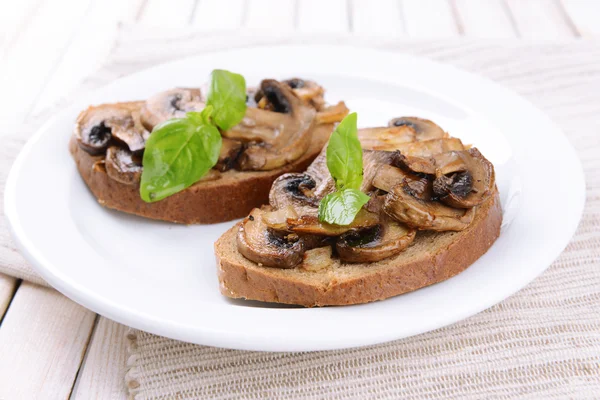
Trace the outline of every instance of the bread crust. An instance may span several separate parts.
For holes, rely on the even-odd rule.
[[[147,203],[142,200],[139,193],[139,185],[128,185],[111,179],[102,168],[93,168],[97,162],[103,160],[104,156],[92,156],[79,147],[74,136],[70,140],[69,149],[76,163],[79,173],[100,204],[106,207],[152,219],[185,224],[202,224],[222,222],[244,217],[254,208],[267,203],[270,189],[274,180],[283,173],[304,171],[316,157],[326,143],[333,128],[333,124],[317,125],[311,132],[311,147],[301,158],[283,167],[270,171],[241,171],[231,170],[221,174],[219,179],[211,181],[201,181],[182,191],[157,202]]]
[[[246,259],[237,252],[236,244],[237,224],[220,237],[215,244],[215,249],[221,293],[227,297],[307,306],[346,305],[365,303],[384,299],[405,293],[446,280],[463,271],[484,254],[499,236],[502,219],[502,212],[497,188],[495,193],[477,209],[475,218],[468,228],[460,232],[419,232],[412,246],[395,257],[371,264],[338,264],[330,269],[314,273],[307,271],[262,267]],[[353,274],[345,274],[343,268],[352,268]]]

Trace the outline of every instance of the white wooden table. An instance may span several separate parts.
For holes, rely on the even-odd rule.
[[[120,21],[135,22],[156,27],[190,25],[206,31],[228,31],[245,28],[267,33],[288,32],[345,32],[376,37],[398,37],[433,38],[437,37],[516,38],[540,40],[560,40],[572,38],[600,38],[600,1],[594,0],[122,0],[0,0],[0,136],[14,132],[26,119],[54,103],[74,89],[81,80],[100,66],[110,51]],[[43,398],[54,399],[125,398],[124,374],[126,361],[125,327],[100,316],[74,303],[55,291],[0,274],[0,400]],[[6,238],[0,238],[0,246],[12,246]]]

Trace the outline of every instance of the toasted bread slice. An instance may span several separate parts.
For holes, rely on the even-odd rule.
[[[236,238],[239,228],[237,224],[220,237],[215,246],[221,294],[230,297],[269,302],[302,305],[308,307],[317,306],[358,304],[381,300],[408,292],[445,280],[463,271],[485,253],[499,236],[502,219],[502,212],[497,190],[488,200],[477,208],[474,219],[467,229],[459,232],[445,232],[419,231],[412,245],[396,256],[378,262],[358,264],[340,263],[339,259],[332,258],[330,246],[306,251],[303,262],[299,267],[292,269],[270,268],[261,266],[247,259],[238,252]]]
[[[299,159],[278,169],[266,171],[243,171],[231,170],[221,173],[218,179],[201,181],[182,191],[157,202],[147,203],[142,200],[139,193],[139,184],[128,185],[109,178],[104,168],[100,167],[97,163],[104,159],[104,155],[94,156],[81,149],[74,136],[70,139],[69,148],[81,176],[100,204],[106,207],[152,219],[188,224],[215,223],[245,217],[252,209],[268,202],[269,191],[274,180],[279,176],[288,172],[304,171],[317,156],[326,143],[333,128],[333,124],[318,125],[312,130],[310,147]]]

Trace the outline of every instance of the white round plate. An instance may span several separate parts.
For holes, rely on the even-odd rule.
[[[168,337],[199,344],[247,350],[286,351],[326,350],[373,344],[414,335],[448,325],[486,309],[519,290],[549,266],[567,244],[578,224],[584,203],[584,178],[578,158],[564,135],[544,114],[518,95],[490,81],[446,65],[411,56],[361,48],[325,46],[255,47],[217,52],[164,64],[118,80],[84,97],[46,123],[25,146],[11,170],[5,193],[5,211],[20,251],[49,283],[73,300],[98,313],[123,324]],[[451,134],[477,146],[495,166],[504,214],[502,233],[490,250],[467,270],[450,280],[404,295],[371,304],[341,307],[297,308],[226,299],[219,292],[212,244],[233,222],[201,226],[183,226],[146,220],[103,208],[95,200],[80,177],[66,147],[78,112],[91,104],[143,99],[157,92],[176,86],[192,87],[202,85],[213,68],[223,68],[244,74],[250,86],[267,77],[283,78],[296,76],[314,79],[326,88],[329,102],[344,99],[351,110],[358,112],[360,127],[383,125],[393,116],[414,115],[434,120]]]

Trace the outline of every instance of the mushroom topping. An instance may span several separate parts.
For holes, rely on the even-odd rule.
[[[436,154],[444,153],[450,151],[460,151],[465,149],[465,148],[460,139],[454,138],[445,138],[441,139],[435,139],[409,143],[400,143],[395,149],[408,156],[417,157],[430,157]]]
[[[299,264],[302,260],[305,249],[304,242],[298,235],[286,233],[279,233],[269,229],[263,221],[263,210],[258,209],[254,209],[247,218],[243,220],[237,235],[237,247],[240,253],[248,259],[266,267],[292,268]]]
[[[145,128],[151,131],[157,125],[169,119],[185,116],[185,113],[191,111],[199,111],[203,109],[205,105],[201,99],[201,93],[199,89],[193,88],[175,88],[157,94],[149,98],[146,102],[140,113],[141,121]]]
[[[492,194],[495,183],[495,176],[493,165],[479,152],[477,148],[473,148],[467,151],[455,152],[449,153],[451,162],[443,164],[438,160],[439,168],[433,186],[434,193],[438,196],[442,202],[450,206],[458,208],[470,208],[478,205],[484,202]],[[453,160],[459,159],[461,163]]]
[[[106,151],[105,166],[106,172],[111,179],[127,185],[137,185],[140,181],[142,170],[141,160],[133,156],[132,153],[123,148],[116,146],[110,146]]]
[[[375,262],[398,254],[411,244],[414,239],[416,234],[416,230],[395,222],[390,221],[361,230],[350,231],[340,236],[336,243],[336,250],[341,260],[354,263],[371,262]]]
[[[242,170],[271,170],[287,164],[301,157],[307,150],[310,144],[309,136],[315,113],[314,109],[303,104],[301,100],[295,96],[289,86],[274,80],[264,80],[261,84],[262,91],[277,112],[271,114],[278,117],[280,122],[273,135],[273,139],[258,143],[250,143],[240,157],[239,165]],[[224,133],[226,137],[230,136]]]
[[[395,186],[403,182],[410,188],[412,194],[416,197],[423,200],[429,200],[432,196],[432,180],[430,176],[419,174],[415,174],[405,170],[388,165],[384,165],[379,170],[373,179],[372,185],[376,188],[390,193]]]
[[[224,172],[232,168],[233,168],[238,157],[241,153],[243,146],[241,142],[232,139],[222,138],[222,145],[220,151],[219,157],[217,163],[213,168],[219,171]]]
[[[404,126],[412,128],[416,132],[417,140],[421,141],[426,140],[444,138],[448,135],[436,124],[429,120],[415,117],[401,117],[399,118],[395,118],[389,121],[388,126],[393,127],[399,127]]]
[[[98,106],[90,106],[78,116],[75,127],[75,136],[80,147],[90,154],[94,155],[103,154],[110,142],[113,136],[119,139],[128,145],[132,151],[143,149],[145,141],[143,133],[137,129],[132,113],[139,109],[142,103],[140,102],[131,102],[127,103],[106,104]]]
[[[287,79],[281,82],[285,84],[291,88],[294,94],[306,104],[311,106],[320,112],[325,106],[325,102],[323,97],[324,93],[324,89],[314,81],[310,81],[297,78]],[[273,110],[273,106],[265,96],[262,89],[255,92],[254,99],[260,109]]]
[[[403,181],[392,188],[386,197],[384,203],[384,211],[391,217],[412,227],[437,231],[459,231],[467,228],[473,218],[474,213],[473,208],[469,209],[460,209],[449,207],[441,203],[428,199],[421,198],[409,185],[407,181]]]
[[[407,126],[401,126],[399,127],[387,127],[365,128],[358,130],[358,136],[363,148],[368,149],[393,151],[398,149],[401,145],[405,145],[416,141],[416,134],[415,130]]]
[[[380,223],[380,216],[368,211],[364,208],[360,210],[351,224],[343,226],[338,225],[334,225],[319,221],[318,216],[318,209],[314,208],[312,213],[305,214],[295,219],[287,219],[287,229],[300,234],[304,234],[324,236],[338,236],[351,230],[360,229],[371,227]]]
[[[349,112],[349,110],[346,106],[344,102],[339,102],[338,104],[323,108],[323,109],[316,114],[316,124],[327,124],[332,123],[341,122],[344,118]]]
[[[284,81],[293,91],[296,96],[305,101],[310,102],[313,98],[324,95],[324,89],[314,81],[299,79],[301,78],[293,78]]]
[[[277,178],[273,184],[269,196],[269,204],[275,208],[280,209],[289,206],[318,206],[318,199],[315,198],[313,191],[316,185],[315,180],[310,175],[299,173],[287,173]]]

